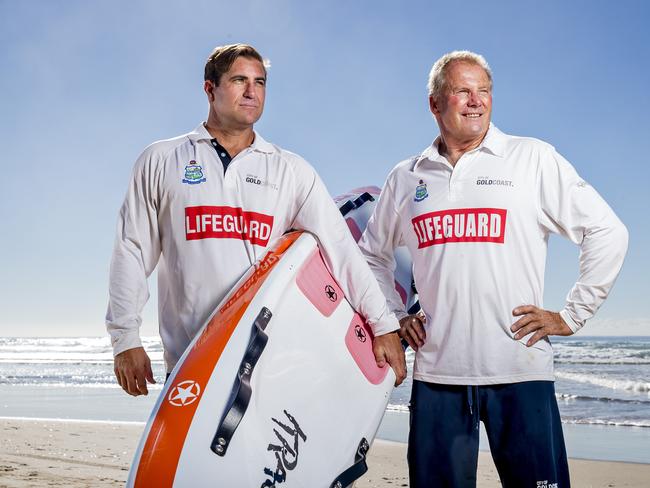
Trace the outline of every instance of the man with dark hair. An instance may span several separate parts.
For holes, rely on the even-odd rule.
[[[231,44],[233,45],[220,46],[215,48],[208,58],[204,70],[204,80],[213,82],[215,86],[218,86],[223,74],[230,70],[232,65],[238,57],[243,57],[258,61],[264,69],[264,73],[266,77],[266,67],[261,56],[252,46],[244,44]]]
[[[150,361],[139,339],[140,313],[148,297],[147,278],[158,265],[159,322],[167,371],[172,369],[213,310],[246,270],[264,254],[269,244],[289,229],[307,230],[316,236],[332,273],[355,309],[367,319],[375,334],[374,351],[379,366],[388,363],[394,368],[398,384],[406,377],[404,355],[396,330],[399,326],[395,316],[389,312],[378,285],[321,180],[311,166],[300,157],[265,141],[252,127],[263,112],[267,74],[262,58],[253,47],[241,43],[216,48],[206,63],[204,88],[209,104],[208,119],[190,133],[151,144],[137,160],[127,194],[120,213],[110,275],[110,298],[106,320],[114,351],[114,371],[120,386],[131,395],[148,394],[147,382],[154,382]]]
[[[386,296],[391,309],[400,319],[402,337],[416,350],[410,408],[411,416],[408,453],[410,488],[451,487],[475,487],[479,439],[479,422],[484,422],[494,461],[504,487],[568,488],[570,481],[560,418],[554,393],[553,354],[549,336],[573,334],[591,318],[605,299],[620,270],[627,247],[627,230],[606,203],[550,145],[535,139],[506,135],[491,124],[492,71],[483,57],[465,50],[446,54],[434,64],[429,77],[429,105],[439,127],[441,135],[421,153],[398,164],[390,174],[360,244]],[[548,236],[558,232],[581,247],[580,276],[568,296],[566,305],[560,313],[542,309],[544,271]],[[407,315],[393,288],[393,249],[406,244],[413,260],[414,276],[425,318]]]

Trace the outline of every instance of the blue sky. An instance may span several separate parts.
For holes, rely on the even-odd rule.
[[[430,66],[441,54],[456,49],[469,49],[483,54],[494,69],[494,123],[506,132],[550,141],[605,198],[630,229],[631,243],[624,270],[598,317],[624,325],[631,321],[650,323],[650,234],[648,222],[650,173],[644,145],[648,138],[650,35],[647,28],[650,9],[643,1],[396,2],[212,1],[68,2],[0,0],[0,137],[2,141],[0,192],[0,335],[102,335],[107,296],[107,276],[117,214],[135,158],[149,142],[187,132],[205,118],[208,106],[201,88],[204,60],[214,46],[234,42],[251,42],[271,61],[265,113],[257,128],[265,138],[304,156],[317,168],[333,195],[364,184],[381,185],[394,163],[425,148],[438,133],[428,109],[425,84]],[[545,306],[558,309],[577,275],[577,248],[554,237],[548,256]],[[156,332],[155,299],[146,307],[144,335]]]

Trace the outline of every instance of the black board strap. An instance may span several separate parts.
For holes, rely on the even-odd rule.
[[[373,201],[376,199],[368,192],[364,192],[358,197],[354,200],[355,208],[359,208],[360,207],[367,201]]]
[[[231,440],[237,428],[247,409],[252,393],[250,379],[255,366],[267,343],[268,337],[264,331],[272,316],[271,310],[263,306],[254,322],[249,343],[239,367],[239,371],[235,380],[226,408],[210,446],[212,451],[216,454],[223,457],[226,453]]]
[[[339,209],[340,213],[344,216],[352,210],[361,207],[365,202],[369,201],[373,201],[376,199],[368,192],[364,192],[358,197],[354,200],[347,200]]]
[[[354,202],[351,200],[347,200],[339,209],[342,216],[344,216],[348,213],[355,208]]]
[[[338,475],[330,485],[330,488],[344,488],[349,486],[360,477],[367,472],[368,468],[366,461],[366,455],[370,447],[368,441],[363,437],[360,442],[355,456],[355,460],[354,464]]]

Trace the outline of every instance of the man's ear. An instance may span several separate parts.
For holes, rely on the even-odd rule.
[[[210,103],[214,101],[214,95],[212,92],[214,88],[214,85],[212,81],[208,80],[204,81],[204,91],[206,94]]]
[[[438,103],[436,101],[433,96],[429,96],[429,107],[431,112],[434,116],[439,114],[440,110],[439,109]]]

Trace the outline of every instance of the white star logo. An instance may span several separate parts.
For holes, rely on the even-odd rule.
[[[200,385],[196,382],[192,380],[186,380],[181,382],[171,389],[168,398],[169,403],[175,406],[185,406],[194,403],[198,398],[201,392]]]

